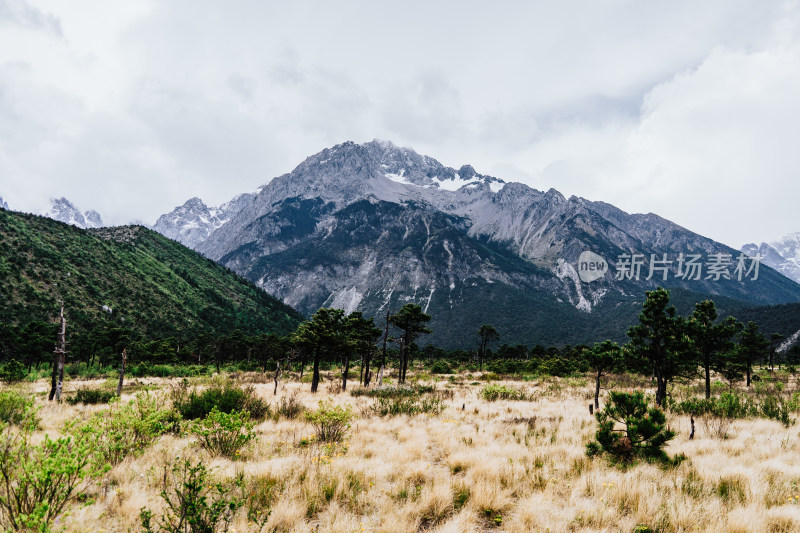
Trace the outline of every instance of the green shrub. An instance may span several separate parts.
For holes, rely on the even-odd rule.
[[[34,406],[33,399],[25,396],[13,390],[0,391],[0,422],[27,427],[33,429],[38,426],[37,410]]]
[[[676,436],[674,432],[666,428],[666,418],[663,411],[656,407],[649,407],[643,392],[626,393],[622,392],[610,392],[608,404],[595,415],[599,424],[595,440],[587,445],[587,455],[593,456],[605,453],[610,455],[612,459],[624,463],[630,463],[639,458],[667,463],[672,461],[663,449],[667,442]]]
[[[288,396],[283,396],[278,404],[276,411],[276,415],[289,419],[295,419],[301,415],[305,410],[305,407],[299,400],[296,392]]]
[[[787,428],[795,422],[789,415],[794,408],[795,400],[788,402],[776,394],[762,393],[759,400],[752,400],[743,395],[727,392],[715,398],[705,399],[693,398],[670,405],[670,411],[682,414],[692,414],[696,416],[707,416],[726,419],[739,419],[749,417],[762,417],[781,421]]]
[[[74,395],[69,396],[66,400],[70,405],[75,405],[80,403],[85,404],[95,404],[108,403],[111,399],[115,397],[115,393],[111,390],[97,389],[81,388],[76,391]]]
[[[190,426],[190,432],[196,436],[200,445],[214,455],[221,455],[231,458],[235,458],[239,456],[241,448],[255,438],[254,423],[250,421],[250,415],[245,411],[234,411],[230,413],[224,413],[214,408],[203,420],[197,420]]]
[[[794,424],[795,420],[790,417],[789,412],[789,407],[782,397],[770,395],[763,398],[760,405],[761,414],[766,418],[779,421],[787,428]]]
[[[436,360],[430,367],[430,372],[436,374],[452,374],[453,371],[447,361],[443,360]]]
[[[167,409],[160,407],[164,402],[162,397],[144,392],[136,395],[130,402],[123,404],[116,400],[112,402],[109,408],[94,414],[86,420],[67,424],[67,430],[73,435],[94,444],[94,452],[96,464],[105,464],[116,465],[128,455],[141,453],[160,436],[168,432],[174,432],[179,430],[180,415],[172,409]]]
[[[270,412],[269,404],[257,396],[255,389],[251,386],[243,388],[231,381],[216,383],[200,392],[192,390],[187,397],[176,402],[176,407],[184,419],[190,420],[204,418],[215,408],[219,411],[225,413],[230,413],[234,411],[247,411],[252,419],[261,420]]]
[[[24,365],[15,359],[12,359],[4,365],[0,371],[0,379],[9,383],[13,383],[21,381],[26,377],[27,373]]]
[[[395,416],[405,414],[411,416],[418,414],[439,414],[444,408],[442,401],[441,395],[435,394],[412,397],[378,397],[374,399],[374,403],[370,407],[373,412],[380,416]]]
[[[480,397],[488,401],[505,400],[526,400],[530,398],[522,391],[506,385],[492,384],[482,388],[480,392]]]
[[[358,388],[351,390],[351,395],[356,397],[363,396],[377,398],[415,397],[420,395],[434,393],[436,390],[433,385],[416,385],[412,386],[402,385],[397,386],[387,385],[371,388]]]
[[[144,507],[139,511],[143,533],[167,532],[172,533],[211,533],[228,530],[228,526],[234,514],[243,504],[242,500],[233,496],[231,489],[220,483],[212,483],[207,469],[200,463],[193,465],[187,460],[178,460],[173,464],[168,487],[160,494],[166,505],[164,514],[156,523],[153,513]]]
[[[322,442],[336,442],[341,440],[347,430],[350,426],[350,421],[354,418],[349,406],[334,405],[324,401],[320,401],[317,409],[305,412],[306,419],[315,427],[318,440]]]
[[[4,481],[0,485],[0,524],[3,530],[16,530],[45,532],[50,530],[50,525],[61,512],[66,504],[81,488],[83,483],[104,473],[106,469],[94,467],[92,461],[93,451],[91,441],[66,437],[53,440],[47,435],[37,444],[32,443],[30,428],[24,428],[18,431],[0,423],[0,475]]]

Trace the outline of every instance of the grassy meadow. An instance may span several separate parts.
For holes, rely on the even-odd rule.
[[[54,531],[142,531],[141,510],[151,512],[154,532],[167,507],[163,494],[183,485],[172,469],[186,459],[207,469],[206,485],[222,490],[208,493],[239,502],[217,525],[219,531],[336,532],[452,532],[491,531],[524,532],[689,532],[787,532],[800,530],[800,442],[798,426],[756,417],[731,420],[697,417],[695,439],[689,440],[690,418],[667,411],[668,424],[678,435],[666,446],[669,454],[683,453],[689,458],[675,468],[645,462],[622,466],[585,455],[586,444],[592,440],[598,425],[588,408],[594,397],[593,380],[587,377],[506,380],[476,372],[439,376],[417,370],[410,393],[399,399],[362,389],[355,378],[344,392],[332,373],[323,373],[324,380],[316,396],[295,374],[282,382],[276,393],[269,375],[252,372],[211,377],[177,378],[138,378],[127,382],[119,405],[145,395],[153,400],[151,409],[169,410],[193,392],[220,386],[246,389],[263,407],[250,432],[254,435],[229,454],[216,453],[200,445],[200,434],[189,430],[189,422],[170,419],[171,428],[115,454],[108,470],[80,481],[51,526]],[[64,425],[85,423],[112,406],[47,402],[48,380],[1,386],[34,399],[39,424],[30,436],[33,443],[75,432]],[[321,400],[350,414],[343,436],[324,442],[305,413],[314,412]],[[621,390],[650,388],[650,380],[628,375],[611,375],[604,385]],[[65,381],[67,399],[81,389],[114,389],[110,380]],[[673,388],[674,397],[700,395],[700,384]],[[788,396],[799,386],[787,373],[780,390]],[[514,395],[486,393],[490,391],[514,391]],[[4,432],[22,431],[10,424]]]

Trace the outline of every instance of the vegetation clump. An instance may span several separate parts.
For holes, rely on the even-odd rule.
[[[31,430],[38,426],[38,419],[36,415],[36,409],[32,398],[23,395],[13,390],[0,391],[0,422],[3,423],[21,426],[31,426]]]
[[[245,411],[234,411],[230,413],[224,413],[215,408],[203,419],[197,420],[191,425],[190,432],[196,436],[200,445],[214,455],[220,455],[232,458],[238,458],[241,449],[257,436],[253,430],[254,423],[250,421],[250,415]]]
[[[46,434],[43,440],[37,442],[32,436],[33,423],[21,423],[18,429],[9,428],[6,423],[0,423],[0,524],[4,530],[48,532],[52,523],[63,510],[68,501],[73,498],[85,483],[105,472],[107,467],[93,464],[92,442],[87,439],[64,437],[53,439]]]
[[[507,400],[528,400],[529,396],[524,392],[516,388],[507,385],[495,384],[491,384],[482,388],[479,394],[481,398],[488,401]]]
[[[350,423],[353,418],[353,414],[349,406],[335,405],[325,401],[320,401],[317,409],[312,410],[305,412],[306,420],[315,427],[317,439],[322,442],[337,442],[343,439],[346,432],[350,427]]]
[[[373,404],[369,407],[374,413],[380,416],[390,416],[407,415],[412,416],[418,414],[429,414],[433,415],[441,413],[444,408],[441,394],[432,394],[412,397],[402,396],[380,396],[375,398]]]
[[[588,444],[586,452],[589,457],[606,454],[619,463],[629,464],[639,459],[664,463],[679,462],[684,458],[680,456],[672,460],[663,449],[667,442],[675,437],[676,433],[666,427],[666,418],[663,411],[657,407],[649,407],[643,392],[611,392],[608,404],[595,415],[599,425],[596,435],[596,440]]]
[[[92,452],[96,465],[107,464],[116,465],[130,454],[139,454],[163,434],[179,430],[180,415],[172,409],[162,407],[161,397],[148,392],[138,393],[129,403],[112,402],[110,407],[94,414],[85,421],[69,423],[66,430],[76,438],[93,443]]]
[[[79,388],[74,394],[67,397],[66,400],[70,405],[75,405],[80,403],[85,404],[103,404],[108,403],[111,399],[115,397],[115,393],[110,390],[101,389]]]
[[[231,488],[221,483],[214,483],[210,480],[209,472],[202,463],[194,465],[187,459],[179,459],[173,463],[169,477],[165,474],[165,482],[168,486],[162,491],[161,496],[165,503],[165,512],[158,520],[151,511],[143,506],[140,511],[141,528],[144,533],[183,533],[187,532],[210,533],[227,530],[234,513],[243,505],[242,499],[235,496]]]
[[[255,390],[252,386],[244,387],[239,386],[230,379],[222,383],[218,382],[200,392],[193,390],[184,395],[178,395],[175,400],[175,406],[185,420],[204,419],[214,409],[224,413],[231,413],[235,411],[247,411],[252,419],[257,420],[263,419],[270,412],[269,404],[257,396]]]
[[[371,388],[359,388],[351,390],[351,395],[356,397],[363,396],[374,398],[387,398],[412,397],[435,392],[435,387],[431,385],[399,385],[397,386],[389,385]]]

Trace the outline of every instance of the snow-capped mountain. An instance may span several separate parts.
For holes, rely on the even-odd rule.
[[[191,248],[195,248],[207,238],[209,234],[227,222],[255,197],[255,193],[243,193],[218,207],[209,207],[199,198],[195,197],[190,199],[169,213],[160,216],[153,227],[154,230],[169,238],[177,241]]]
[[[51,205],[48,211],[44,213],[46,217],[76,226],[84,229],[102,227],[104,225],[100,215],[97,211],[91,210],[82,213],[72,202],[63,197],[58,199],[54,198],[50,200]]]
[[[0,197],[0,208],[7,210],[9,210],[9,208],[8,204],[4,201],[2,197]]]
[[[662,284],[699,297],[710,295],[763,304],[800,301],[800,286],[764,267],[758,282],[736,279],[678,278],[678,254],[697,254],[705,259],[714,254],[728,254],[735,261],[738,252],[652,214],[628,214],[608,204],[562,195],[552,188],[546,192],[478,173],[468,164],[455,170],[429,157],[384,141],[361,143],[346,142],[309,157],[290,173],[274,178],[227,221],[194,245],[195,249],[253,281],[307,315],[324,306],[357,309],[374,316],[413,300],[434,316],[431,327],[444,337],[431,341],[453,346],[458,335],[475,331],[491,315],[493,323],[504,328],[507,342],[562,342],[564,328],[571,324],[574,331],[602,331],[621,311],[635,317],[637,299],[640,303],[645,291]],[[622,255],[640,254],[648,259],[639,278],[620,276],[612,269],[590,284],[578,277],[578,259],[585,250],[601,255],[612,267]],[[670,257],[668,280],[646,275],[651,255],[661,258]]]
[[[768,265],[789,278],[800,283],[800,232],[796,232],[785,236],[780,241],[776,241],[769,243],[763,242],[759,245],[752,243],[747,244],[742,247],[741,251],[751,256],[759,255],[761,258],[762,263]]]

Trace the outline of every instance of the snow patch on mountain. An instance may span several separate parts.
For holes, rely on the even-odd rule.
[[[481,177],[477,175],[469,179],[462,179],[457,172],[453,178],[454,179],[442,179],[434,178],[433,180],[437,185],[441,189],[453,192],[457,191],[463,187],[473,184],[476,184],[483,181]]]
[[[776,270],[785,276],[795,281],[800,283],[800,232],[795,232],[787,235],[780,240],[769,243],[764,241],[759,245],[752,243],[747,244],[742,247],[741,251],[751,257],[759,257],[762,263]]]

